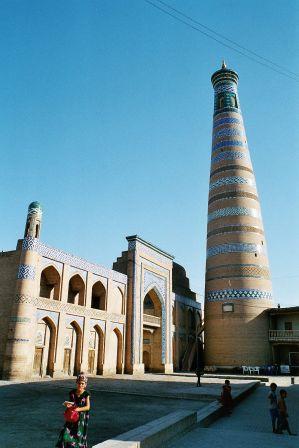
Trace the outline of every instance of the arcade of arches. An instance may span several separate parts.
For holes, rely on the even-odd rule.
[[[16,250],[3,253],[0,259],[0,311],[3,316],[0,329],[0,369],[3,378],[16,379],[51,376],[56,378],[73,376],[83,370],[89,375],[109,375],[127,373],[137,374],[145,372],[170,372],[184,368],[189,369],[194,367],[194,345],[197,323],[200,318],[200,305],[196,300],[196,295],[190,288],[184,268],[175,263],[172,256],[137,236],[127,237],[128,247],[110,269],[56,249],[39,242],[41,218],[36,220],[32,211],[27,218],[25,238],[18,241]]]

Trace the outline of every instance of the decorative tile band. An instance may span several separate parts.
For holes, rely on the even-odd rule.
[[[29,339],[25,338],[27,339],[23,338],[9,338],[6,340],[10,343],[28,343],[29,341]]]
[[[210,198],[208,203],[210,204],[218,200],[229,199],[235,198],[238,197],[244,197],[258,201],[258,196],[252,193],[240,190],[233,190],[231,191],[225,191],[227,192],[217,194],[211,197]]]
[[[250,163],[250,158],[249,153],[245,152],[237,151],[223,151],[225,152],[220,152],[220,153],[213,157],[212,156],[211,163],[212,165],[218,163],[222,161],[230,160],[234,160],[243,159],[248,160]]]
[[[241,136],[245,137],[244,131],[242,129],[234,128],[223,128],[223,129],[216,131],[213,135],[213,139],[215,139],[226,136]]]
[[[272,300],[272,292],[255,289],[231,289],[227,290],[222,290],[210,291],[206,293],[206,301],[219,301],[237,299],[261,299]]]
[[[227,253],[240,253],[244,252],[249,253],[264,253],[265,251],[263,246],[258,244],[252,243],[224,243],[226,244],[222,244],[207,248],[207,258],[209,258],[213,256],[219,255]]]
[[[214,114],[214,118],[217,117],[219,116],[217,115],[222,115],[224,113],[235,113],[240,115],[240,108],[229,106],[231,107],[224,107],[220,109],[216,110],[215,110]]]
[[[227,233],[243,232],[244,233],[257,233],[263,235],[264,235],[264,231],[260,228],[254,226],[240,225],[227,225],[229,226],[224,226],[217,229],[211,230],[213,231],[208,232],[207,237],[208,238],[214,235],[217,235]]]
[[[91,263],[83,259],[64,252],[58,249],[52,248],[47,246],[41,242],[37,239],[32,237],[28,237],[23,239],[22,247],[23,251],[28,250],[35,251],[44,257],[63,263],[67,264],[76,268],[96,274],[125,284],[127,283],[127,276],[125,275],[104,267],[100,265]]]
[[[26,317],[12,316],[10,318],[10,322],[25,323],[29,323],[31,322],[31,318]]]
[[[218,209],[208,214],[208,222],[212,221],[212,220],[229,216],[235,216],[239,215],[246,216],[251,216],[256,218],[260,218],[260,214],[259,210],[253,208],[249,208],[243,207],[237,206],[239,207],[228,207],[220,209]]]
[[[236,84],[230,83],[220,83],[222,84],[217,84],[217,85],[214,90],[215,94],[223,93],[226,92],[237,93],[237,88]]]
[[[243,125],[243,121],[240,115],[240,119],[232,117],[219,118],[216,120],[214,120],[213,127],[214,129],[224,124],[236,124]]]
[[[88,308],[77,305],[72,304],[40,297],[39,298],[27,295],[21,294],[15,294],[14,302],[18,304],[24,304],[22,303],[30,304],[41,309],[46,309],[51,311],[60,312],[64,312],[78,315],[87,317],[96,318],[106,321],[110,321],[122,323],[125,323],[125,316],[120,314],[113,313],[109,313],[105,311],[99,310],[92,308]]]
[[[210,184],[209,190],[212,191],[213,189],[221,187],[226,185],[237,184],[246,184],[250,186],[255,187],[255,183],[254,179],[250,178],[246,178],[239,176],[231,176],[227,177],[221,178],[211,183]]]
[[[270,273],[268,268],[264,266],[254,265],[249,265],[251,264],[245,265],[240,264],[238,265],[232,265],[213,267],[213,269],[207,269],[206,276],[206,281],[209,281],[226,278],[243,278],[245,277],[270,279]],[[218,272],[215,275],[215,270]]]
[[[20,279],[27,279],[34,280],[35,278],[35,267],[31,265],[24,264],[20,264],[19,267],[17,278]]]
[[[210,172],[210,178],[216,174],[219,173],[232,170],[238,170],[250,172],[252,174],[253,174],[253,170],[252,169],[242,165],[227,165],[218,168]]]
[[[173,258],[171,258],[171,256],[162,255],[164,254],[158,252],[144,244],[140,241],[136,240],[130,240],[128,246],[128,250],[136,251],[134,250],[136,250],[164,264],[168,264],[171,263]]]
[[[240,140],[225,140],[221,141],[212,146],[212,152],[213,152],[220,148],[229,147],[233,147],[238,146],[243,147],[247,147],[247,144],[244,142]]]

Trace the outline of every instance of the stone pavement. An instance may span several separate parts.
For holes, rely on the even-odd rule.
[[[180,437],[168,444],[165,448],[181,448],[185,447],[192,448],[266,448],[298,448],[299,444],[299,436],[290,436],[286,434],[281,435],[273,434],[271,424],[268,408],[268,402],[267,395],[269,391],[269,384],[262,385],[251,395],[235,408],[233,414],[229,417],[223,417],[218,420],[208,428],[197,428]],[[270,378],[276,381],[279,388],[284,388],[288,391],[287,403],[291,430],[299,434],[299,385],[290,386],[290,378],[276,378]]]
[[[207,383],[204,388],[195,388],[196,376],[180,376],[146,375],[137,378],[127,375],[110,378],[104,377],[90,378],[88,382],[88,388],[91,393],[91,413],[88,434],[89,446],[93,445],[178,410],[196,410],[206,405],[209,400],[206,394],[219,394],[220,384],[213,386]],[[68,399],[68,392],[75,387],[75,379],[59,380],[47,380],[14,383],[0,380],[0,395],[1,399],[0,414],[0,422],[6,422],[1,428],[0,448],[36,447],[41,448],[50,448],[55,446],[59,432],[63,425],[63,401]],[[206,395],[203,401],[201,398],[201,391]]]

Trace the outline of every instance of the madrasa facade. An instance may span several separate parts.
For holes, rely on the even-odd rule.
[[[90,375],[141,374],[146,371],[170,373],[174,370],[190,370],[197,363],[202,330],[201,307],[189,285],[189,281],[183,267],[174,262],[174,257],[136,235],[127,237],[127,248],[116,261],[110,269],[48,246],[41,241],[42,207],[37,201],[29,205],[23,240],[18,240],[15,250],[0,253],[0,308],[1,318],[0,341],[0,373],[2,378],[16,380],[49,376],[57,378],[72,376],[83,370]]]

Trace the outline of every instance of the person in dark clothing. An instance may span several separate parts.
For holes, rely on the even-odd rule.
[[[288,419],[287,407],[285,401],[287,394],[286,390],[282,389],[280,391],[280,398],[278,402],[278,409],[279,413],[278,420],[278,427],[277,432],[278,434],[282,434],[283,430],[287,430],[288,434],[291,435],[297,435],[293,433],[292,433],[289,426]]]
[[[222,404],[226,415],[230,415],[232,412],[233,402],[232,398],[231,391],[230,381],[227,379],[222,387],[222,391],[220,400]]]

